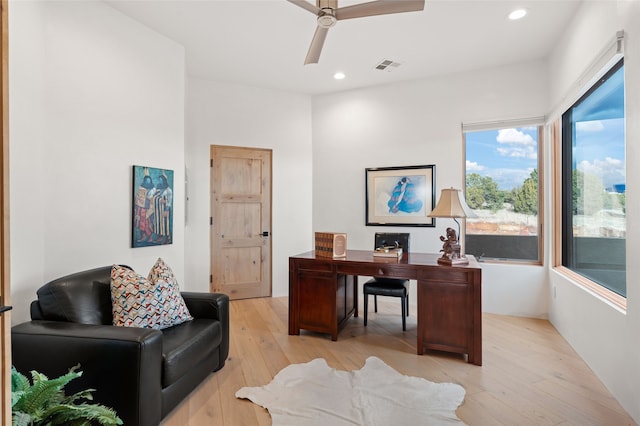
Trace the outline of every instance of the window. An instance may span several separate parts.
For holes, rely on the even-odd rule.
[[[626,187],[625,148],[624,64],[622,59],[562,115],[562,265],[593,282],[621,296],[626,298],[626,224],[625,191]]]
[[[483,258],[541,263],[540,228],[540,210],[541,186],[540,153],[542,129],[541,124],[542,118],[527,122],[518,122],[509,127],[473,130],[473,125],[463,126],[466,157],[466,202],[478,217],[466,219],[465,252]]]

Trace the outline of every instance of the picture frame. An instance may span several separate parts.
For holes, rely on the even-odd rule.
[[[133,169],[132,208],[132,233],[131,248],[172,244],[173,239],[173,200],[174,174],[173,170],[134,165]]]
[[[433,209],[435,205],[435,165],[422,165],[417,166],[370,168],[365,169],[366,195],[366,226],[400,226],[435,227],[435,219],[427,216]]]

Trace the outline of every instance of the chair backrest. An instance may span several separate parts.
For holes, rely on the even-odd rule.
[[[72,322],[85,324],[106,325],[112,324],[112,308],[110,286],[110,276],[112,265],[76,273],[59,278],[48,283],[37,290],[38,299],[32,303],[31,310],[32,319],[37,319]]]
[[[403,258],[406,258],[409,251],[410,233],[375,233],[375,242],[374,249],[379,247],[386,246],[395,246],[397,241],[399,246],[403,249]]]

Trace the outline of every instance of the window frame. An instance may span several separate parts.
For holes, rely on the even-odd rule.
[[[483,262],[488,263],[518,265],[539,266],[544,266],[544,187],[544,150],[545,132],[544,117],[534,117],[525,119],[505,120],[485,123],[463,124],[462,129],[463,157],[463,171],[464,193],[466,198],[467,184],[466,185],[467,172],[466,168],[467,154],[467,133],[482,131],[510,129],[515,128],[532,127],[536,127],[538,135],[537,146],[538,193],[538,213],[537,217],[538,241],[538,258],[534,260],[486,257],[478,258]],[[467,230],[466,221],[462,230],[464,237],[465,248],[466,246]]]
[[[567,242],[568,230],[566,224],[573,225],[573,217],[571,209],[572,192],[566,189],[568,182],[567,173],[572,174],[573,170],[573,157],[567,154],[569,149],[564,142],[567,136],[572,134],[572,127],[564,125],[563,121],[564,115],[599,88],[602,83],[624,66],[624,57],[622,56],[605,69],[601,76],[593,81],[586,91],[562,111],[556,121],[551,126],[551,137],[554,155],[553,165],[554,171],[553,195],[554,207],[553,212],[554,218],[553,222],[555,227],[553,249],[553,269],[560,274],[592,292],[621,310],[626,311],[627,298],[564,265],[566,259],[570,258],[570,248]],[[626,147],[626,128],[625,130],[625,149]],[[625,106],[625,120],[626,118],[626,104]],[[568,204],[569,208],[565,208]]]

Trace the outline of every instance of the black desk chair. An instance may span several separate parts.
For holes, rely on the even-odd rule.
[[[401,297],[402,327],[406,332],[406,318],[409,314],[409,290],[410,284],[408,279],[402,279],[379,277],[374,277],[365,283],[363,287],[364,297],[364,326],[367,326],[368,312],[368,295],[374,295],[374,311],[378,312],[377,297],[378,295],[382,296]],[[392,246],[399,245],[403,250],[403,257],[408,256],[409,244],[409,233],[375,233],[375,248],[387,246]]]

